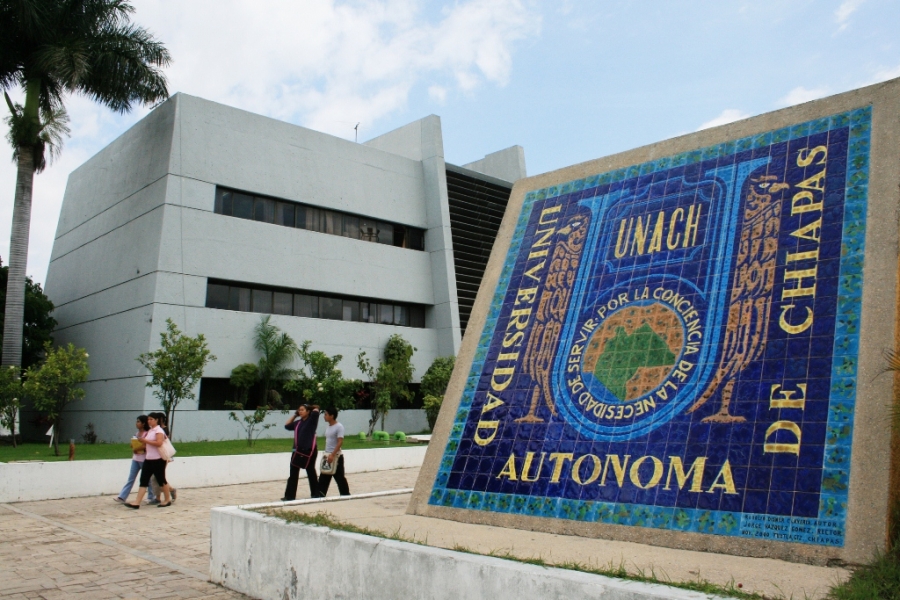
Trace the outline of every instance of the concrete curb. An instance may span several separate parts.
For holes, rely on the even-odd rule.
[[[211,510],[210,580],[231,589],[265,600],[279,600],[306,597],[341,598],[360,598],[392,600],[405,597],[438,600],[516,600],[554,598],[586,598],[610,600],[711,600],[718,597],[658,584],[641,583],[557,568],[532,565],[511,560],[472,554],[285,521],[234,507],[219,507]]]
[[[0,503],[18,502],[81,497],[119,493],[127,478],[131,461],[126,459],[64,462],[0,463]],[[177,458],[167,468],[167,478],[178,488],[207,487],[282,480],[287,479],[290,453],[212,456]],[[417,467],[423,462],[427,446],[348,450],[344,452],[347,474],[355,473]]]

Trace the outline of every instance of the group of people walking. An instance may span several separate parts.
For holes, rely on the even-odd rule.
[[[139,509],[146,493],[148,502],[162,508],[168,507],[176,497],[176,490],[168,484],[165,473],[167,462],[160,454],[159,449],[168,437],[165,414],[160,412],[152,412],[147,415],[138,416],[135,424],[137,432],[133,439],[133,454],[131,468],[127,482],[115,500],[132,509]],[[139,489],[136,503],[129,503],[127,500],[139,475]],[[151,482],[156,484],[159,493],[154,491]],[[162,502],[158,497],[160,492],[163,496]]]
[[[318,456],[317,439],[316,435],[320,413],[318,405],[303,404],[297,408],[285,424],[285,429],[293,432],[293,447],[290,463],[290,472],[282,501],[291,501],[296,499],[300,469],[306,470],[311,498],[325,497],[332,479],[336,482],[340,495],[350,495],[349,487],[344,470],[344,458],[341,449],[344,438],[344,426],[337,421],[338,410],[334,408],[324,408],[324,418],[327,424],[325,432],[326,443],[324,459],[320,475],[316,468]]]
[[[325,497],[333,478],[337,485],[340,495],[350,495],[349,485],[345,476],[342,448],[344,437],[344,426],[337,421],[338,410],[334,408],[324,408],[324,418],[326,422],[324,459],[319,472],[316,467],[319,454],[316,434],[321,411],[318,405],[302,404],[285,423],[285,429],[293,432],[293,446],[290,463],[290,473],[282,501],[290,501],[296,499],[300,470],[306,470],[311,498]],[[159,411],[138,416],[135,424],[137,432],[133,439],[133,457],[127,482],[115,500],[132,509],[139,509],[146,495],[149,504],[155,504],[161,508],[168,507],[176,498],[176,490],[170,486],[166,478],[167,461],[160,455],[159,449],[168,438],[165,415]],[[140,480],[138,494],[135,503],[129,503],[128,499],[136,480]],[[158,492],[150,484],[156,483]]]

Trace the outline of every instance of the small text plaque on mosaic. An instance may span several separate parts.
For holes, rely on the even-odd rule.
[[[527,193],[429,500],[438,506],[841,547],[844,543],[858,355],[869,156],[871,108],[863,108]]]

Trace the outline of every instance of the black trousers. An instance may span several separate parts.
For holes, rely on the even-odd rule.
[[[296,499],[297,490],[300,470],[304,468],[307,474],[310,491],[310,497],[315,498],[319,497],[318,477],[316,471],[317,449],[313,449],[313,453],[309,457],[308,461],[304,458],[298,462],[298,455],[293,453],[290,468],[290,472],[285,491],[284,496],[287,500],[292,500]]]
[[[140,482],[139,486],[145,488],[149,485],[151,477],[155,477],[157,482],[161,487],[167,484],[165,474],[167,463],[164,459],[145,459],[141,469]]]
[[[345,496],[350,494],[348,482],[345,476],[344,465],[344,457],[342,453],[337,460],[337,467],[333,475],[325,474],[320,475],[319,480],[319,492],[321,497],[326,497],[332,478],[336,481],[340,495]]]

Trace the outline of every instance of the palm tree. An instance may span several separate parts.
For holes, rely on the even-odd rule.
[[[275,383],[292,378],[296,371],[289,366],[299,354],[299,349],[295,341],[287,334],[283,332],[276,326],[270,323],[270,315],[262,317],[255,330],[254,348],[263,355],[258,361],[259,377],[263,384],[263,397],[261,405],[277,406],[281,403],[279,399],[270,399],[270,391]]]
[[[0,86],[11,114],[6,118],[14,159],[17,163],[17,177],[9,256],[9,272],[3,340],[2,365],[21,366],[27,256],[34,174],[43,171],[49,159],[59,152],[63,137],[69,132],[63,100],[66,93],[81,93],[119,113],[130,111],[134,103],[152,104],[168,98],[166,79],[160,70],[171,62],[169,52],[145,30],[132,24],[129,16],[135,11],[128,0],[0,0]],[[18,85],[25,93],[24,105],[13,103],[6,91]]]

